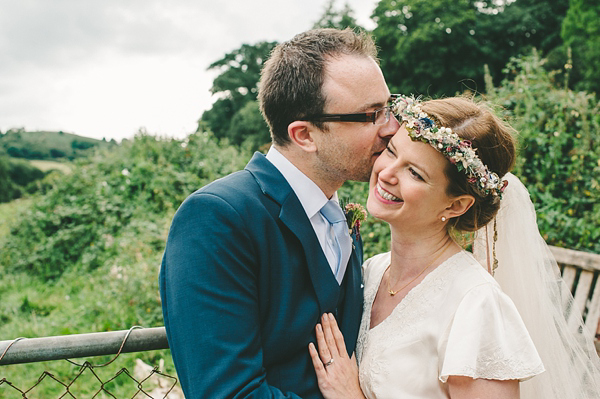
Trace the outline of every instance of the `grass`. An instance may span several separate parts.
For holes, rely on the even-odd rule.
[[[22,157],[38,159],[51,159],[61,157],[67,157],[71,159],[87,154],[89,149],[93,147],[102,148],[107,148],[111,143],[70,133],[45,131],[26,131],[22,130],[13,132],[9,131],[1,137],[0,144],[6,151],[10,155],[14,157]]]
[[[71,171],[71,167],[68,163],[54,161],[44,160],[28,160],[31,164],[44,172],[51,170],[58,170],[65,174],[69,174]]]
[[[90,270],[80,265],[73,265],[56,281],[48,282],[27,273],[5,273],[0,280],[0,341],[23,337],[27,338],[109,331],[126,330],[135,325],[146,327],[157,327],[163,325],[158,286],[158,273],[162,252],[156,245],[157,240],[165,240],[172,214],[138,223],[133,223],[113,238],[111,250],[118,254],[96,269]],[[23,391],[33,387],[46,370],[67,385],[75,378],[80,369],[65,360],[5,366],[0,366],[0,381],[4,378]],[[95,368],[94,371],[104,383],[114,376],[124,367],[133,375],[137,358],[154,367],[164,360],[164,372],[172,377],[176,375],[169,350],[124,354],[107,367]],[[91,397],[99,390],[101,385],[90,370],[86,370],[70,390],[77,399]],[[41,383],[27,396],[31,398],[43,398],[58,397],[65,392],[65,387],[46,375]],[[136,383],[129,379],[125,372],[108,385],[109,391],[119,398],[132,397],[137,389]],[[15,219],[17,212],[30,204],[32,200],[20,200],[0,205],[0,216],[3,222],[0,237],[7,232],[4,221]],[[4,384],[0,384],[0,399],[22,398],[19,392]],[[112,355],[75,360],[81,363],[87,360],[94,364],[102,364],[111,360]],[[111,397],[101,392],[96,398]],[[139,380],[149,375],[145,373]]]
[[[31,203],[31,198],[22,198],[6,203],[0,203],[0,240],[9,233],[10,227],[17,219],[20,212],[28,207]]]

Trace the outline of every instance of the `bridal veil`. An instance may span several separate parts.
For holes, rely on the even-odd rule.
[[[502,178],[508,181],[496,220],[497,238],[495,244],[495,254],[499,264],[494,276],[504,291],[514,302],[521,315],[546,368],[544,373],[521,384],[521,399],[600,399],[600,362],[590,333],[584,324],[580,310],[576,308],[571,292],[562,279],[558,265],[538,230],[535,211],[527,190],[517,177],[509,173]],[[494,221],[477,232],[474,247],[475,257],[489,270],[494,250]]]

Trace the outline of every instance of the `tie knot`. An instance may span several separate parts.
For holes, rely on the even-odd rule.
[[[321,213],[327,220],[331,225],[344,221],[345,223],[345,216],[343,212],[338,203],[330,199],[321,209]]]

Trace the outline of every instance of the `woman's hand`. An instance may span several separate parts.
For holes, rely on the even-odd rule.
[[[358,367],[354,354],[351,359],[348,356],[343,336],[337,325],[335,318],[332,314],[324,314],[321,320],[321,324],[317,324],[316,329],[316,335],[318,347],[318,352],[313,343],[309,343],[309,351],[311,356],[318,380],[318,385],[322,393],[326,399],[361,399],[365,398],[360,388],[358,377]]]

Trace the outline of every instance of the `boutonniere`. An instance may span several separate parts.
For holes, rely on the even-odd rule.
[[[367,217],[367,213],[365,209],[361,204],[355,203],[347,203],[344,207],[344,211],[346,219],[350,234],[355,233],[358,238],[359,234],[361,222],[365,221]]]

